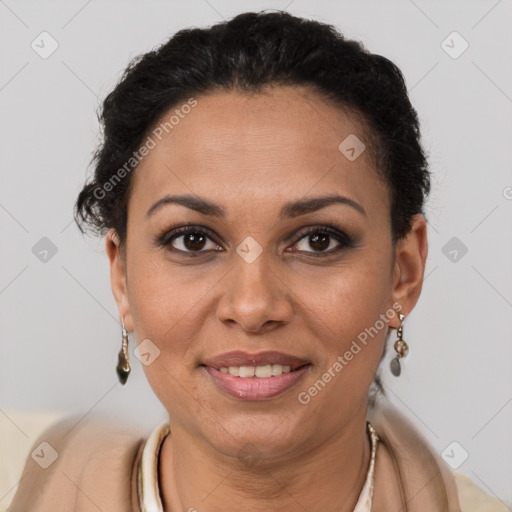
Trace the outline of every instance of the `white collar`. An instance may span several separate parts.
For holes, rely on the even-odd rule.
[[[138,470],[138,478],[137,483],[138,487],[139,503],[141,512],[164,512],[159,489],[157,472],[158,468],[158,460],[161,444],[170,431],[169,422],[166,420],[154,429],[148,438],[144,447]],[[371,512],[373,494],[374,478],[374,472],[376,452],[379,438],[373,426],[367,420],[367,426],[370,433],[371,441],[371,458],[366,478],[361,492],[353,512]]]

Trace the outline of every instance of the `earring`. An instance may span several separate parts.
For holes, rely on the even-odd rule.
[[[390,363],[390,368],[393,375],[397,377],[401,375],[401,368],[400,359],[406,357],[408,353],[409,349],[407,343],[402,339],[403,333],[403,322],[405,317],[402,313],[398,313],[400,321],[400,324],[397,330],[398,339],[395,341],[394,348],[397,354],[397,355]]]
[[[122,324],[122,347],[118,355],[118,363],[116,369],[119,379],[123,386],[126,382],[128,377],[131,370],[129,361],[128,346],[128,335],[124,323],[124,318]]]

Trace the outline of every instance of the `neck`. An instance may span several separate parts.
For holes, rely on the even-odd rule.
[[[367,474],[370,459],[371,447],[366,425],[365,411],[351,419],[349,423],[319,445],[298,448],[295,455],[284,460],[260,461],[253,463],[220,454],[202,439],[192,436],[178,425],[172,425],[171,431],[162,444],[159,460],[159,483],[165,512],[191,511],[220,512],[229,509],[244,512],[280,512],[284,510],[306,510],[310,512],[352,512],[356,504]]]

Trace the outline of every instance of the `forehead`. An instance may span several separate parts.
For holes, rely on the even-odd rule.
[[[148,134],[155,144],[135,170],[132,198],[136,204],[133,208],[148,207],[165,194],[190,193],[212,198],[229,197],[254,201],[276,200],[277,196],[292,199],[305,196],[310,191],[325,193],[339,192],[348,195],[362,203],[383,202],[382,206],[387,207],[387,188],[379,178],[367,148],[355,159],[347,158],[346,146],[368,143],[365,132],[355,115],[349,111],[335,107],[307,88],[282,86],[266,89],[263,93],[217,92],[195,97],[195,106],[185,108],[186,102],[176,105],[159,120]]]

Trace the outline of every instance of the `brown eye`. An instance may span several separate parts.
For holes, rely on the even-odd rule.
[[[316,232],[305,236],[300,240],[297,243],[298,250],[308,252],[308,249],[313,249],[314,252],[326,252],[334,247],[340,243],[334,240],[332,236],[326,233]]]
[[[194,252],[211,249],[215,249],[218,246],[204,234],[200,232],[190,232],[188,233],[182,234],[174,236],[169,242],[169,244],[178,250],[186,252]],[[208,242],[210,242],[210,247],[208,247]]]
[[[189,233],[177,238],[183,237],[182,245],[188,250],[194,251],[195,250],[199,250],[203,249],[207,239],[204,235],[197,233]]]
[[[341,249],[353,246],[352,239],[344,233],[334,228],[326,226],[325,227],[310,229],[309,231],[303,232],[298,236],[300,237],[293,247],[293,252],[304,252],[312,254],[318,253],[318,255],[327,254],[338,253]]]
[[[195,253],[198,255],[215,250],[219,250],[221,249],[217,243],[213,241],[212,236],[202,229],[196,227],[188,226],[187,227],[179,228],[166,233],[159,237],[157,243],[161,246],[168,248],[172,251],[186,253],[190,254]]]
[[[319,234],[315,233],[308,236],[309,238],[308,242],[310,246],[317,251],[323,251],[327,250],[330,244],[331,238],[328,234]]]

